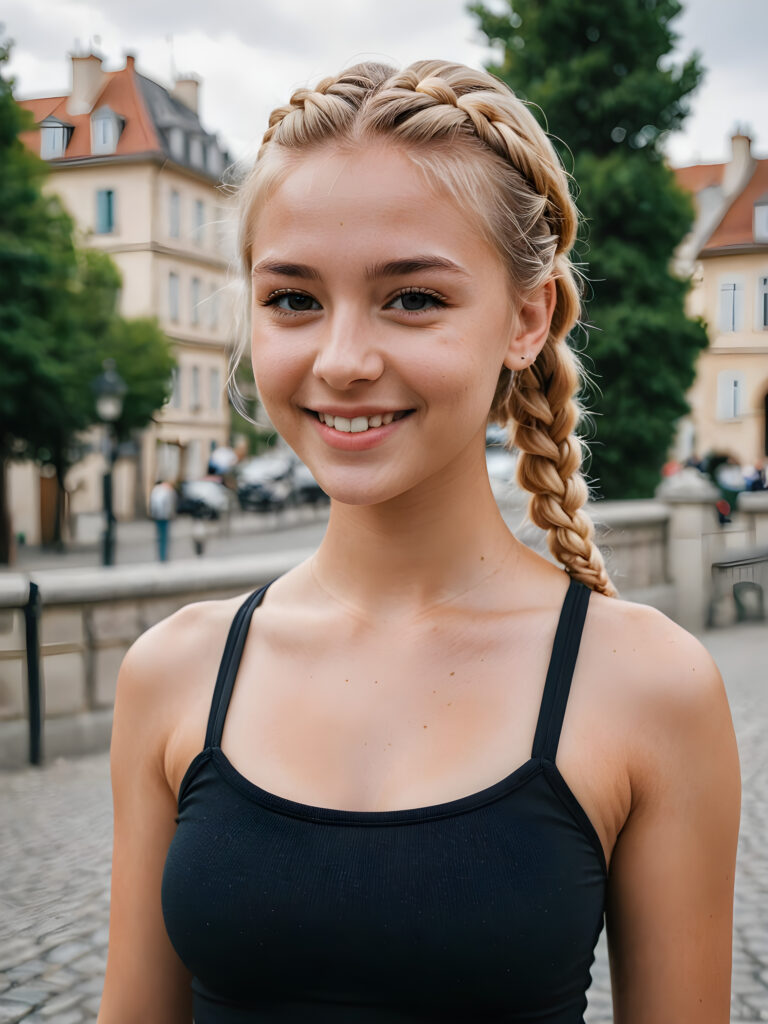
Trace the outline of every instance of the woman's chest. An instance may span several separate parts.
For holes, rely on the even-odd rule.
[[[551,637],[537,635],[534,623],[526,636],[520,633],[511,644],[492,643],[492,631],[436,634],[366,643],[358,637],[338,637],[338,642],[281,644],[250,642],[246,646],[225,720],[221,746],[229,762],[244,777],[270,793],[304,804],[365,812],[434,806],[481,791],[504,779],[530,759],[542,701]],[[571,690],[556,764],[596,830],[607,859],[626,815],[622,763],[613,732],[587,674],[578,669]],[[179,782],[189,761],[200,749],[198,740],[178,744],[176,776]]]

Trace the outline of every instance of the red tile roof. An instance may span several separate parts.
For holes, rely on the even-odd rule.
[[[721,184],[726,163],[706,164],[694,165],[686,167],[674,168],[674,173],[679,185],[688,191],[694,194],[708,187]]]
[[[720,221],[703,246],[701,252],[728,246],[740,246],[754,244],[754,204],[758,199],[768,198],[768,159],[758,159],[751,178],[725,211]],[[707,187],[721,185],[726,163],[696,165],[674,169],[675,176],[679,184],[694,195]]]
[[[754,205],[758,199],[768,198],[768,159],[757,160],[753,174],[743,190],[733,201],[704,247],[703,251],[726,246],[750,244],[754,242]]]
[[[116,157],[163,149],[145,105],[138,84],[133,61],[129,58],[124,69],[103,73],[103,85],[93,105],[94,110],[105,105],[125,119],[124,128],[120,135],[115,153]],[[51,116],[73,126],[74,130],[66,150],[66,155],[55,162],[59,162],[91,156],[91,125],[90,114],[71,115],[66,111],[68,96],[20,100],[20,106],[31,111],[38,124],[47,117]],[[40,154],[40,131],[31,131],[20,134],[22,141],[31,149]]]

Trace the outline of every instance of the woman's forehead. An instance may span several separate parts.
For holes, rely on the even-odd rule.
[[[253,233],[252,257],[254,265],[273,253],[288,258],[280,250],[287,246],[295,260],[299,251],[316,250],[319,255],[336,247],[366,251],[370,262],[432,252],[460,264],[489,248],[480,232],[477,220],[446,191],[435,188],[421,168],[403,151],[393,146],[372,145],[349,150],[335,149],[310,153],[292,166],[257,215]]]

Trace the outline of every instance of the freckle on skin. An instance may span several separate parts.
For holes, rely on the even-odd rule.
[[[425,723],[423,726],[424,730],[425,728],[426,730],[427,726]]]
[[[451,673],[450,671],[450,676],[455,676],[455,672],[453,670]]]

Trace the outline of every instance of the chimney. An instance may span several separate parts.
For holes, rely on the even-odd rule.
[[[728,197],[735,195],[741,191],[751,176],[755,168],[756,162],[751,152],[751,137],[738,129],[731,137],[731,157],[724,170],[722,186],[724,195]]]
[[[102,88],[104,77],[102,70],[102,58],[91,52],[82,56],[72,54],[72,88],[67,104],[67,112],[71,115],[76,115],[88,113],[92,110],[95,102]]]
[[[196,114],[198,114],[198,103],[200,82],[200,78],[193,74],[187,74],[176,78],[172,91],[173,96]]]

